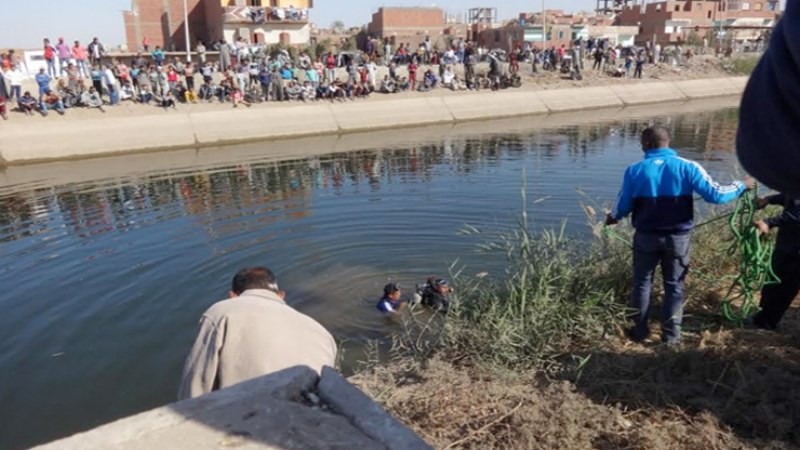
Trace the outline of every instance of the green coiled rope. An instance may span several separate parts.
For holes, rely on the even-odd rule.
[[[780,279],[776,275],[771,265],[774,243],[765,236],[761,236],[757,228],[753,225],[756,217],[758,193],[757,188],[745,193],[737,202],[729,218],[729,227],[734,237],[728,251],[730,255],[740,254],[739,272],[722,303],[723,315],[730,321],[741,323],[749,317],[759,309],[756,300],[756,296],[764,286],[780,283]],[[741,299],[741,305],[737,307],[733,302]]]

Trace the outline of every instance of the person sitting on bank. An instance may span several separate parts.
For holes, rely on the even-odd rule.
[[[449,301],[446,296],[451,292],[448,281],[448,280],[441,278],[429,278],[425,287],[422,293],[421,303],[426,306],[431,308],[437,311],[446,313],[449,308]]]
[[[800,198],[790,196],[783,194],[779,194],[759,199],[758,204],[759,208],[763,208],[769,205],[782,205],[784,209],[781,215],[758,221],[754,224],[761,234],[766,234],[773,228],[779,228],[776,244],[771,263],[776,276],[780,279],[780,283],[764,286],[761,293],[760,310],[750,321],[755,326],[770,330],[775,330],[786,311],[800,292],[800,245]]]
[[[47,115],[39,108],[38,101],[31,95],[30,91],[26,91],[23,96],[18,99],[18,106],[21,111],[28,115],[32,115],[33,111],[39,111],[43,115]]]
[[[385,285],[383,291],[383,296],[377,304],[377,309],[383,313],[392,314],[402,312],[408,304],[407,300],[401,299],[401,291],[399,287],[396,283],[390,283]]]
[[[103,106],[103,101],[99,94],[95,89],[94,86],[91,86],[88,91],[84,91],[81,97],[81,104],[87,107],[92,108],[98,108],[101,112],[105,113]]]
[[[49,110],[53,109],[57,111],[58,114],[63,116],[65,113],[65,109],[64,104],[61,98],[54,92],[50,89],[47,89],[41,102],[41,110],[44,115],[47,115]]]
[[[285,302],[286,294],[279,288],[275,274],[269,269],[264,267],[244,268],[233,277],[229,299],[218,302],[207,309],[200,319],[199,332],[185,363],[178,398],[185,399],[199,396],[217,389],[223,389],[241,382],[297,366],[306,366],[318,373],[326,366],[333,367],[336,361],[337,347],[335,340],[325,328],[312,318],[297,311]]]
[[[396,85],[393,79],[392,80],[387,74],[382,81],[380,89],[382,93],[390,94],[396,92]]]

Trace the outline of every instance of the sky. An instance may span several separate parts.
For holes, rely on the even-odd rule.
[[[80,40],[86,45],[95,35],[107,46],[117,46],[125,42],[122,11],[130,8],[131,0],[30,0],[22,1],[0,0],[2,4],[2,16],[6,19],[0,29],[0,48],[40,48],[43,37],[50,37],[51,41],[63,36],[69,42]],[[407,0],[314,0],[315,6],[311,12],[311,19],[321,27],[329,27],[335,20],[342,20],[347,27],[368,24],[372,15],[380,6],[438,6],[451,13],[465,13],[466,9],[477,6],[498,8],[498,15],[503,19],[515,18],[519,12],[541,9],[541,0],[517,0],[441,0],[434,2]],[[568,10],[585,10],[595,8],[595,0],[548,0],[552,7]],[[44,3],[47,7],[31,6],[33,2]],[[43,8],[47,14],[40,13]]]

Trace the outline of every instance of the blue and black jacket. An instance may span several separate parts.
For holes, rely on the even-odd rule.
[[[737,181],[730,185],[722,186],[716,183],[700,164],[680,157],[670,147],[647,151],[644,160],[630,166],[626,171],[617,206],[611,214],[616,220],[620,220],[629,214],[633,213],[633,225],[638,231],[660,233],[688,233],[694,226],[693,192],[697,192],[707,202],[715,204],[723,204],[737,199],[746,189],[743,182]]]

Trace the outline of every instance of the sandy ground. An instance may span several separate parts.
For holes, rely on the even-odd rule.
[[[656,81],[674,81],[691,79],[716,78],[732,75],[725,67],[727,62],[711,56],[697,56],[684,66],[674,67],[663,64],[645,66],[643,80],[615,78],[590,69],[591,63],[586,61],[586,68],[583,73],[584,77],[583,81],[573,81],[556,72],[532,74],[530,65],[521,66],[523,81],[522,90],[542,90],[640,83]],[[37,114],[29,117],[19,112],[11,111],[6,126],[13,122],[55,120],[67,121],[101,117],[125,117],[147,115],[168,114],[176,110],[168,110],[152,105],[142,105],[126,101],[115,107],[106,107],[106,114],[96,109],[80,108],[68,109],[64,117],[52,112],[47,118]],[[431,96],[470,95],[468,91],[455,92],[444,89],[436,89],[425,93],[415,92],[407,92],[389,95],[376,93],[365,99],[351,100],[358,102],[369,102],[389,99],[412,98]],[[234,108],[228,103],[224,104],[214,101],[213,103],[179,104],[176,111],[193,113],[207,111],[221,111]],[[277,102],[253,104],[254,109],[282,108],[289,104],[300,104],[300,102],[285,103]],[[28,80],[22,90],[30,90],[35,96],[38,91],[33,80]],[[488,65],[482,64],[477,69],[477,73],[488,73]],[[386,67],[380,67],[377,75],[380,80],[387,72]],[[406,75],[405,69],[401,67],[398,71],[401,77]],[[419,72],[420,76],[428,68],[423,66]],[[340,78],[347,78],[342,71]],[[457,67],[457,72],[462,73],[461,69]],[[438,68],[431,68],[437,73]]]

